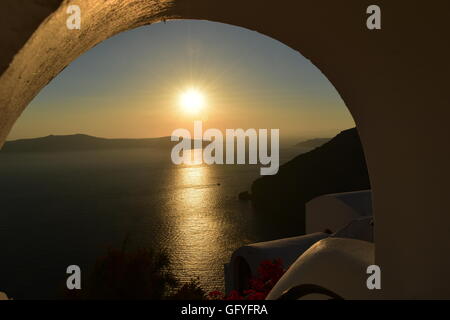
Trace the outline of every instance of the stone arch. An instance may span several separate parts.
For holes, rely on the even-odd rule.
[[[437,1],[431,8],[407,1],[378,1],[382,8],[382,30],[368,31],[365,24],[366,9],[373,2],[366,0],[348,0],[345,4],[332,0],[305,1],[297,0],[284,0],[273,2],[254,0],[226,0],[221,1],[199,0],[77,0],[7,0],[1,3],[0,19],[5,25],[0,34],[2,43],[7,45],[0,58],[0,146],[21,113],[37,93],[66,66],[84,52],[114,34],[143,25],[169,19],[201,19],[230,24],[257,31],[278,40],[300,52],[321,70],[336,88],[355,119],[364,148],[372,183],[375,218],[376,260],[383,270],[383,297],[450,298],[450,259],[447,254],[450,250],[450,244],[447,227],[450,223],[450,204],[445,200],[449,194],[450,162],[449,152],[442,151],[443,146],[448,145],[450,109],[444,97],[449,69],[447,58],[450,54],[446,23],[450,6],[448,1]],[[66,9],[69,4],[79,4],[83,15],[81,31],[70,31],[65,28]]]

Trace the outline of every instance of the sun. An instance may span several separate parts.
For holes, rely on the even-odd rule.
[[[180,96],[179,102],[181,107],[187,112],[190,113],[195,114],[197,113],[204,107],[205,103],[205,98],[203,93],[196,89],[192,88],[183,92]]]

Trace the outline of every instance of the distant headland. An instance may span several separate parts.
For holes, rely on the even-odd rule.
[[[0,151],[1,153],[14,152],[60,152],[92,150],[126,149],[143,148],[148,148],[169,149],[173,147],[175,143],[171,141],[171,136],[154,138],[128,139],[115,139],[103,138],[82,134],[74,134],[72,135],[52,135],[36,138],[15,140],[6,142]]]

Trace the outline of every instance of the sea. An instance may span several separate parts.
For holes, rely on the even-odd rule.
[[[224,290],[223,265],[228,262],[234,250],[246,244],[275,239],[285,234],[296,235],[296,226],[286,222],[278,224],[261,218],[253,209],[250,202],[238,201],[238,193],[250,189],[252,181],[260,177],[260,165],[207,165],[203,164],[173,165],[168,150],[150,149],[118,149],[114,150],[40,153],[36,152],[0,153],[0,290],[17,299],[59,299],[67,277],[66,270],[69,265],[79,265],[82,271],[82,277],[89,275],[96,261],[107,253],[109,249],[122,248],[125,244],[129,250],[140,248],[165,249],[169,256],[170,269],[182,284],[196,278],[205,290]],[[281,163],[309,150],[292,148],[281,151]]]

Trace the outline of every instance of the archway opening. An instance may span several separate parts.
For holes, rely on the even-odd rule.
[[[209,291],[222,282],[221,267],[234,249],[243,244],[304,233],[304,204],[313,197],[326,193],[367,189],[368,183],[363,154],[354,130],[341,136],[325,150],[326,157],[318,150],[293,162],[294,157],[326,144],[341,131],[355,126],[353,120],[336,90],[317,68],[299,54],[280,43],[249,30],[206,21],[172,21],[122,33],[89,51],[60,74],[32,103],[10,134],[9,142],[4,146],[3,180],[11,203],[7,208],[15,218],[8,220],[9,237],[19,227],[35,235],[17,243],[24,246],[31,240],[40,248],[34,253],[46,259],[59,256],[50,269],[66,264],[73,258],[84,256],[82,264],[87,265],[109,245],[117,247],[127,238],[127,245],[145,246],[154,242],[173,247],[171,257],[178,271],[177,277],[185,281],[197,276],[206,279]],[[284,168],[303,168],[300,182],[293,178],[291,169],[282,169],[278,175],[259,178],[259,165],[209,167],[195,163],[161,168],[161,163],[170,159],[166,140],[148,139],[166,137],[177,128],[191,128],[199,117],[206,126],[223,132],[231,128],[280,129],[280,165],[289,162]],[[349,147],[351,162],[344,157],[338,159],[348,167],[330,163],[330,155],[347,154],[338,147]],[[238,202],[238,193],[246,190],[251,191],[254,212],[249,203]],[[310,175],[315,172],[309,165],[323,163],[316,170],[326,169],[329,174],[324,180]],[[60,243],[79,248],[75,255],[61,255]],[[298,184],[307,180],[314,191],[306,195],[299,191]],[[145,47],[147,37],[161,46]],[[24,217],[34,210],[33,218],[24,225]],[[343,183],[341,178],[349,172],[356,173]],[[203,113],[198,113],[199,100],[205,105]],[[49,273],[46,280],[55,283],[54,275]],[[30,264],[23,260],[9,259],[23,265]],[[139,149],[135,153],[127,143]],[[26,202],[18,194],[33,200]],[[149,59],[157,59],[158,63],[150,63]],[[330,177],[339,183],[330,184]],[[116,150],[126,150],[125,156]]]

